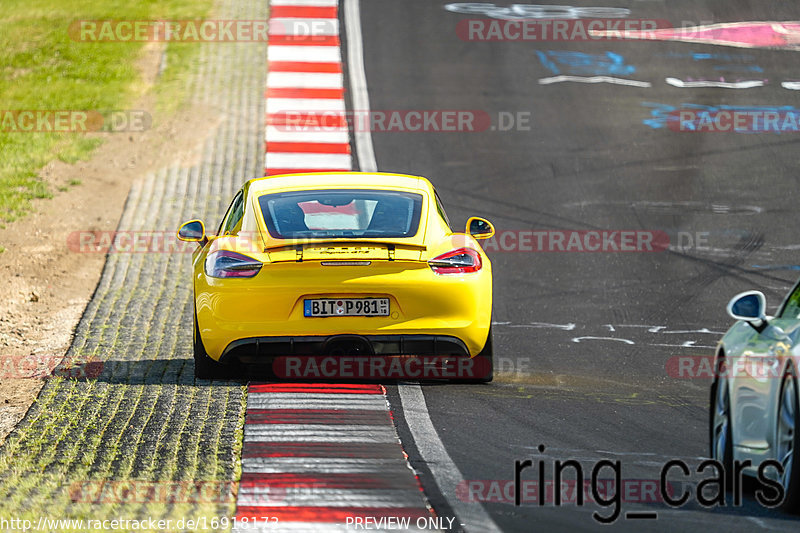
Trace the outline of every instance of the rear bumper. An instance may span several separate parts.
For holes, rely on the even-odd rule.
[[[267,357],[271,355],[325,355],[331,338],[343,335],[367,339],[368,348],[363,352],[381,355],[465,354],[472,357],[480,352],[486,342],[491,322],[492,298],[491,270],[488,260],[481,271],[465,275],[439,276],[424,263],[405,261],[374,261],[370,267],[323,267],[317,262],[265,264],[258,276],[247,279],[216,279],[207,277],[202,271],[196,271],[195,288],[198,327],[206,352],[214,360],[230,357]],[[303,310],[306,298],[365,298],[389,298],[390,316],[360,317],[305,317]]]
[[[225,348],[220,358],[222,362],[237,361],[248,364],[266,362],[275,357],[282,356],[320,356],[324,355],[339,356],[386,356],[403,355],[426,356],[447,356],[470,357],[470,353],[465,343],[456,337],[439,335],[331,335],[329,336],[257,337],[234,340]]]

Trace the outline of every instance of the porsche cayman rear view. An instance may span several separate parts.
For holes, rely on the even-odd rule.
[[[286,175],[249,180],[236,194],[215,235],[207,235],[202,221],[192,220],[179,227],[178,239],[199,243],[192,257],[195,312],[194,352],[196,377],[206,379],[224,375],[231,364],[267,365],[284,358],[359,358],[363,360],[425,358],[438,364],[468,361],[482,363],[470,381],[492,381],[492,265],[478,242],[495,234],[491,223],[475,216],[468,220],[465,233],[453,233],[434,188],[426,178],[393,174],[345,172]]]

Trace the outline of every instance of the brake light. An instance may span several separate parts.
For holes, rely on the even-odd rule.
[[[471,248],[460,248],[438,256],[428,261],[429,265],[434,272],[438,274],[456,274],[476,272],[482,268],[482,264],[480,256],[478,252]]]
[[[263,265],[261,262],[239,253],[225,250],[220,250],[208,254],[205,261],[205,271],[208,276],[216,278],[228,278],[235,277],[246,278],[255,276],[260,270]]]

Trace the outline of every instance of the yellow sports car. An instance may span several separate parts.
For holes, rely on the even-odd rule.
[[[195,312],[194,353],[196,378],[205,379],[226,375],[226,364],[271,364],[278,358],[292,358],[287,367],[304,358],[336,358],[389,359],[428,358],[438,364],[457,364],[453,369],[479,368],[477,375],[423,374],[418,377],[471,377],[470,381],[487,382],[493,378],[491,263],[477,240],[490,238],[495,232],[490,222],[474,216],[467,221],[465,233],[454,233],[431,182],[421,177],[383,173],[342,172],[283,175],[249,180],[236,194],[215,235],[207,235],[202,220],[187,221],[179,228],[178,239],[199,243],[192,257]],[[360,378],[369,376],[363,372],[380,367],[360,365],[361,373],[337,375]],[[394,377],[415,377],[409,366],[397,366],[410,374],[397,373]],[[480,361],[480,366],[457,366],[466,361]]]

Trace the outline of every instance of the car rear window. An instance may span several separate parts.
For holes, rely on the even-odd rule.
[[[422,206],[422,194],[394,191],[371,190],[331,190],[296,191],[263,195],[258,198],[266,226],[272,237],[284,239],[303,238],[331,238],[376,237],[396,238],[413,237],[418,231]]]

